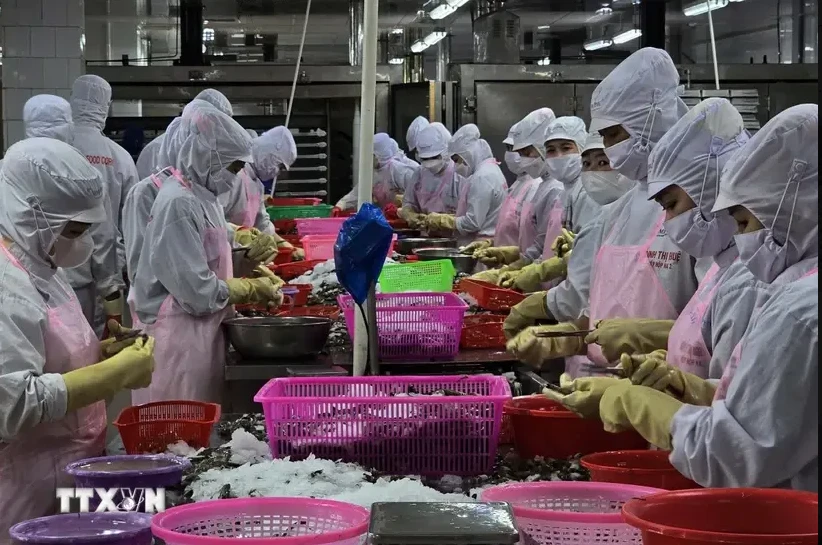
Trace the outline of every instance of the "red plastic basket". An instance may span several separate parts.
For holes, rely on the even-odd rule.
[[[266,201],[266,206],[315,206],[321,204],[323,199],[315,198],[295,198],[273,197],[269,197]]]
[[[339,317],[341,312],[338,307],[330,306],[313,305],[309,306],[296,307],[290,310],[279,312],[277,316],[290,316],[294,317],[307,316],[313,316],[324,317],[335,320]]]
[[[580,461],[581,465],[589,470],[592,481],[629,484],[652,487],[669,490],[689,489],[700,488],[698,484],[682,475],[669,461],[670,452],[657,450],[635,450],[631,451],[618,451],[595,453],[584,456]]]
[[[400,218],[398,219],[389,219],[387,220],[390,226],[395,229],[399,229],[408,228],[409,226],[406,220]]]
[[[508,289],[500,288],[494,284],[482,281],[469,279],[462,279],[459,284],[459,289],[476,299],[479,307],[493,311],[504,311],[509,309],[523,300],[527,295]]]
[[[632,500],[623,505],[622,516],[630,526],[640,529],[644,545],[809,545],[818,543],[818,495],[810,492],[772,489],[719,488],[665,492],[638,500]]]
[[[477,475],[492,470],[497,451],[503,403],[510,398],[510,388],[505,377],[489,375],[465,375],[459,376],[296,377],[271,379],[253,399],[262,404],[271,451],[274,458],[289,457],[300,460],[311,454],[328,459],[355,462],[390,474],[459,475]],[[463,395],[435,395],[449,391]]]
[[[601,421],[594,419],[583,419],[559,404],[542,396],[530,396],[512,399],[505,406],[505,413],[510,416],[514,432],[516,449],[523,458],[531,458],[541,456],[547,458],[566,458],[577,455],[618,450],[636,450],[647,448],[648,444],[638,433],[631,431],[615,434],[604,431]]]
[[[290,263],[292,259],[293,248],[284,247],[278,249],[278,253],[273,262],[276,265]]]
[[[274,269],[275,274],[284,280],[288,281],[298,277],[306,273],[319,264],[325,262],[325,260],[319,259],[317,260],[309,260],[294,262],[275,266]]]
[[[276,233],[280,235],[287,234],[294,230],[296,226],[296,221],[293,219],[279,219],[273,221]]]
[[[279,307],[274,308],[270,308],[264,305],[248,304],[241,304],[235,305],[235,311],[251,310],[260,313],[275,316],[280,312],[290,310],[294,308],[294,299],[290,296],[284,293],[283,301]]]
[[[287,286],[296,288],[299,290],[294,297],[294,307],[299,307],[307,305],[309,295],[311,294],[313,287],[311,284],[287,284]]]
[[[460,342],[460,346],[465,349],[494,348],[504,348],[506,344],[506,339],[502,327],[505,317],[501,315],[474,315],[465,317]]]
[[[296,248],[302,248],[301,236],[297,235],[290,235],[282,235],[281,238],[282,238]]]
[[[190,446],[197,448],[208,447],[212,427],[220,418],[221,408],[218,404],[179,400],[150,403],[127,407],[121,411],[114,423],[123,441],[127,454],[164,453],[168,445],[183,440]]]
[[[308,235],[337,235],[347,218],[343,217],[333,217],[329,218],[302,218],[296,220],[296,226],[298,234],[302,237]]]

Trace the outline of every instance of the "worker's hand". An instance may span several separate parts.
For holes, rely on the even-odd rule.
[[[331,217],[343,217],[344,215],[344,210],[337,206],[333,206],[331,213]]]
[[[155,367],[154,354],[155,341],[153,337],[138,337],[132,345],[127,347],[111,358],[102,362],[116,362],[121,370],[122,388],[129,389],[136,389],[148,387],[151,383],[152,374]]]
[[[459,248],[460,253],[473,256],[477,252],[481,250],[487,249],[493,245],[493,241],[486,239],[480,239],[482,240],[477,240],[465,246]]]
[[[506,339],[512,339],[521,331],[527,327],[535,325],[537,321],[544,320],[550,320],[552,317],[547,306],[546,291],[541,291],[530,295],[513,307],[511,309],[509,315],[505,320],[503,328]]]
[[[397,214],[398,209],[396,205],[392,203],[390,203],[383,207],[383,212],[386,219],[398,219],[398,212]]]
[[[112,320],[118,323],[122,323],[122,317],[124,309],[124,298],[119,290],[112,299],[104,298],[103,301],[104,310],[106,315],[106,323]],[[104,338],[108,337],[105,331],[104,333]]]
[[[395,196],[394,200],[394,204],[397,209],[401,208],[403,203],[404,196],[401,194],[399,194]]]
[[[502,247],[491,247],[479,250],[474,253],[474,257],[487,266],[497,266],[509,264],[517,261],[520,257],[519,246],[504,246]]]
[[[661,320],[638,318],[614,318],[600,321],[596,323],[595,330],[584,339],[587,344],[596,344],[600,346],[604,357],[610,362],[616,362],[623,353],[632,354],[648,354],[656,350],[667,348],[669,333],[674,324],[674,320]]]
[[[268,278],[279,288],[285,285],[285,281],[279,277],[270,269],[266,266],[258,265],[251,274],[255,278]]]
[[[132,329],[123,326],[115,320],[109,320],[105,326],[109,336],[100,342],[101,359],[106,359],[115,355],[127,347],[135,343],[138,337],[132,333]]]
[[[552,244],[551,249],[557,257],[562,257],[573,249],[575,239],[577,235],[568,229],[562,228],[562,234],[556,238]]]
[[[469,277],[470,279],[497,284],[499,277],[501,273],[501,269],[491,269],[479,272]]]
[[[632,355],[624,354],[619,358],[626,377],[635,385],[640,385],[673,395],[682,402],[693,405],[711,406],[717,388],[708,381],[689,373],[683,371],[667,363],[666,359],[667,355],[667,350],[658,350],[646,355]]]
[[[291,260],[294,261],[301,261],[305,260],[305,253],[303,248],[296,248],[295,246],[295,248],[291,255]]]
[[[565,372],[560,378],[560,392],[547,388],[542,391],[545,397],[554,400],[581,417],[590,419],[599,418],[599,407],[600,401],[607,388],[619,383],[620,379],[608,377],[590,377],[573,379]]]
[[[564,277],[567,272],[567,267],[565,262],[562,258],[552,257],[538,263],[534,263],[525,267],[520,271],[515,271],[516,274],[510,274],[500,278],[502,287],[516,289],[528,293],[541,289],[541,284],[555,279]]]
[[[278,305],[282,302],[282,295],[279,291],[279,286],[276,281],[268,277],[245,279],[247,278],[230,278],[226,280],[229,290],[229,304],[254,304],[267,305],[274,302]]]
[[[581,354],[585,348],[583,341],[579,336],[548,337],[538,337],[538,333],[551,332],[570,332],[579,331],[574,323],[561,323],[554,325],[528,327],[507,343],[506,349],[521,361],[536,369],[540,369],[544,363],[552,359],[566,357]]]
[[[452,231],[456,229],[456,217],[453,215],[434,212],[425,217],[425,229],[428,231],[435,231],[439,232],[446,231]]]
[[[409,207],[403,207],[398,209],[398,213],[399,217],[404,219],[408,223],[410,228],[415,229],[421,229],[424,227],[425,219],[425,215],[418,213]]]
[[[650,443],[663,450],[672,450],[671,425],[674,415],[683,406],[682,402],[666,394],[651,388],[634,385],[627,381],[619,381],[619,383],[606,389],[600,402],[599,415],[605,431],[616,433],[634,429]]]
[[[254,237],[248,245],[248,249],[246,253],[247,258],[251,260],[265,265],[273,261],[277,257],[279,244],[276,236],[263,233],[256,229],[248,229],[253,233]],[[282,242],[289,246],[291,245],[283,240]]]

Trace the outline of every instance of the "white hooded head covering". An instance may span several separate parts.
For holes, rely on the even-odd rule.
[[[444,156],[450,157],[448,153],[449,143],[451,136],[448,130],[441,124],[437,122],[425,126],[420,131],[417,140],[417,154],[420,159],[425,159],[438,158]]]
[[[84,75],[77,78],[73,84],[70,99],[74,124],[81,126],[90,126],[103,131],[111,102],[112,91],[109,83],[101,77],[94,75]]]
[[[476,171],[481,163],[489,158],[493,158],[493,154],[489,144],[481,137],[479,129],[475,124],[466,124],[461,127],[455,132],[448,145],[448,152],[451,156],[458,155],[464,159],[472,175]]]
[[[53,138],[71,144],[74,138],[73,131],[74,127],[71,107],[68,101],[55,95],[42,94],[31,97],[25,104],[23,111],[23,119],[26,137],[31,138],[38,137]]]
[[[419,132],[430,124],[428,120],[422,116],[418,116],[413,120],[408,129],[406,135],[406,141],[410,152],[417,149]]]
[[[25,260],[29,270],[38,277],[47,280],[54,274],[55,269],[49,256],[49,252],[69,221],[88,223],[100,223],[107,219],[101,174],[73,147],[56,139],[35,137],[22,140],[9,148],[4,158],[0,174],[0,233],[15,243],[17,257]]]
[[[543,158],[545,155],[545,144],[547,131],[550,124],[556,120],[554,112],[549,108],[541,108],[531,112],[520,121],[512,127],[513,135],[513,151],[518,151],[533,145]]]
[[[590,150],[599,149],[604,149],[605,147],[603,137],[597,132],[587,133],[585,144],[582,149],[582,154]]]
[[[768,121],[726,165],[723,171],[719,194],[713,211],[718,212],[734,206],[744,206],[765,226],[760,232],[764,239],[763,246],[773,255],[778,256],[768,268],[767,274],[755,275],[761,280],[769,282],[788,267],[804,259],[818,255],[818,104],[804,104],[789,108]],[[738,234],[737,243],[740,248],[740,257],[744,258],[742,245]]]
[[[518,127],[518,123],[515,123],[509,130],[507,137],[503,140],[503,144],[513,146],[514,142],[514,135],[519,131]]]
[[[252,139],[257,138],[258,136],[258,132],[252,129],[246,129],[247,132]]]
[[[285,126],[279,126],[271,129],[253,140],[252,148],[253,165],[258,177],[262,180],[276,179],[281,164],[287,171],[297,158],[297,147],[292,134]]]
[[[246,131],[234,120],[204,101],[194,100],[185,107],[179,123],[169,128],[161,146],[161,156],[172,159],[171,165],[178,169],[188,180],[204,187],[216,195],[223,193],[225,184],[218,184],[218,180],[227,176],[221,172],[233,162],[237,160],[251,162],[252,140]]]
[[[231,103],[224,94],[214,89],[210,88],[202,91],[196,96],[194,100],[201,100],[210,104],[229,117],[233,117],[233,109]]]
[[[581,153],[586,143],[588,135],[586,129],[585,123],[581,118],[573,116],[562,116],[557,118],[548,125],[545,137],[545,142],[562,139],[573,141],[577,146]]]
[[[399,145],[386,133],[375,133],[373,144],[374,154],[381,167],[382,166],[386,165],[389,161],[400,153]]]

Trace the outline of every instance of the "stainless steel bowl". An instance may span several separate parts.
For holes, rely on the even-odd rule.
[[[403,228],[398,228],[400,229],[395,228],[393,232],[397,235],[398,239],[413,238],[419,238],[421,235],[421,230],[417,229]]]
[[[248,249],[247,247],[232,248],[233,276],[236,278],[246,277],[250,276],[257,266],[257,262],[252,260],[247,257],[246,253]]]
[[[224,322],[228,338],[232,345],[244,358],[257,360],[305,357],[318,354],[325,345],[333,322],[329,318],[315,317],[235,317]]]
[[[457,248],[457,239],[441,238],[401,238],[403,239],[398,239],[396,249],[398,253],[405,255],[411,255],[416,248],[428,248],[432,247],[441,248]]]
[[[472,274],[477,264],[477,259],[469,255],[461,254],[458,250],[451,248],[443,248],[435,247],[433,248],[422,248],[414,250],[414,254],[418,256],[420,261],[429,261],[441,259],[448,259],[453,263],[456,273]]]

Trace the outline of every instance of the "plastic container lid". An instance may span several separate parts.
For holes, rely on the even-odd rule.
[[[102,512],[95,513],[63,514],[38,518],[18,523],[10,529],[9,534],[16,542],[33,544],[102,545],[117,545],[121,544],[136,545],[150,545],[152,541],[151,523],[152,514],[129,512]]]
[[[122,455],[99,457],[84,459],[68,464],[65,469],[66,473],[75,477],[86,477],[99,478],[121,476],[135,477],[163,475],[183,472],[191,466],[191,462],[187,458],[165,454],[147,455]],[[117,468],[120,463],[130,464],[135,467],[125,468]]]

